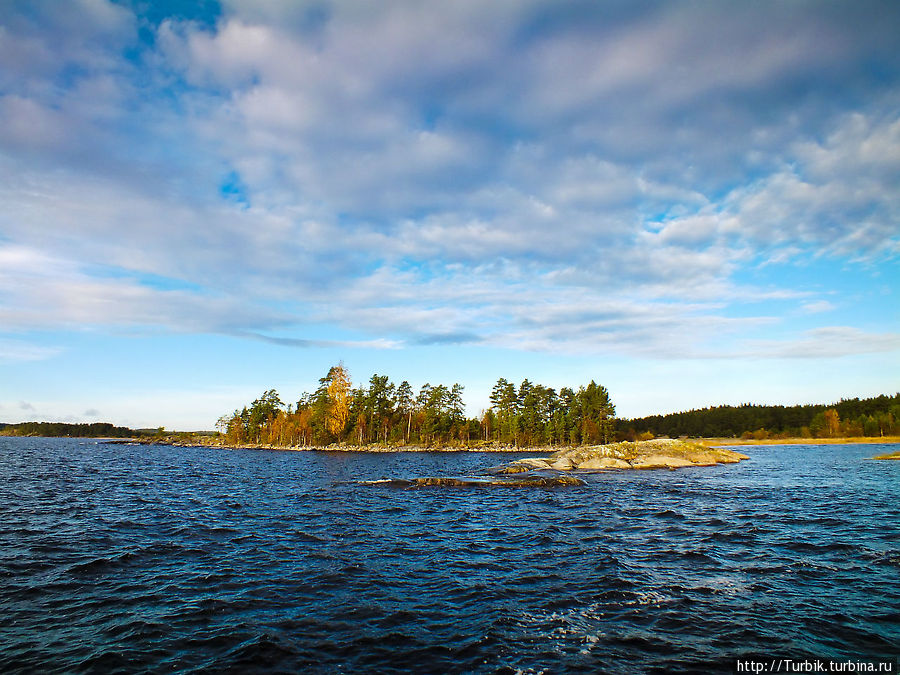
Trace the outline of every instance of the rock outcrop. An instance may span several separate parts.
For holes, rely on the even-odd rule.
[[[654,469],[661,468],[672,469],[696,466],[712,466],[717,464],[734,463],[747,459],[747,455],[723,448],[709,448],[700,444],[672,439],[656,439],[651,441],[625,442],[595,446],[583,446],[561,449],[547,458],[529,458],[519,459],[500,467],[495,467],[491,472],[497,474],[516,474],[548,469],[565,472],[576,471],[600,471],[634,469]]]
[[[577,468],[584,470],[622,469],[629,469],[634,467],[625,460],[609,457],[598,457],[592,458],[582,462]]]

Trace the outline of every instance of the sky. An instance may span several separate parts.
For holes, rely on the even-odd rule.
[[[703,2],[500,0],[345,2],[278,0],[204,1],[6,0],[0,4],[0,422],[44,420],[201,430],[274,387],[286,403],[315,388],[330,366],[343,361],[357,385],[376,372],[413,385],[462,383],[470,415],[486,407],[497,378],[576,387],[593,380],[607,387],[622,418],[718,405],[823,403],[900,391],[900,2]]]

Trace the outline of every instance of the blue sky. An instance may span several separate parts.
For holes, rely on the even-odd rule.
[[[274,387],[291,402],[341,359],[357,382],[377,372],[399,381],[464,384],[470,414],[480,412],[497,377],[571,387],[594,380],[608,386],[621,416],[637,416],[723,403],[807,403],[896,392],[900,386],[900,5],[895,2],[391,2],[212,1],[197,3],[88,0],[11,0],[0,5],[0,420],[110,421],[137,427],[212,428],[217,418]]]

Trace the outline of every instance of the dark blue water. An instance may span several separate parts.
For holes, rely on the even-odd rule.
[[[864,461],[889,446],[775,446],[750,448],[752,460],[736,465],[666,471],[610,473],[589,477],[585,488],[396,488],[354,485],[345,481],[470,473],[510,459],[498,454],[361,454],[215,450],[103,445],[88,440],[0,438],[0,672],[599,672],[688,672],[730,670],[735,657],[753,653],[842,657],[895,656],[900,652],[900,462]]]

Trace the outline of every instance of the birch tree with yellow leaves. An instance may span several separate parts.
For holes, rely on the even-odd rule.
[[[326,389],[328,405],[326,415],[326,430],[331,434],[339,439],[343,433],[349,417],[351,384],[349,374],[342,362],[330,369],[327,376],[328,384]]]

